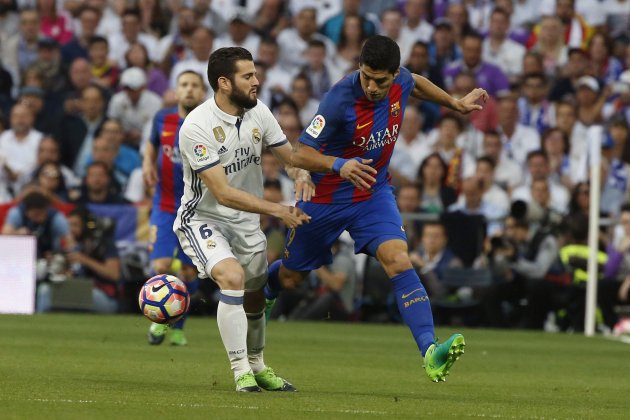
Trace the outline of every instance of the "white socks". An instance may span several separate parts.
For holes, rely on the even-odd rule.
[[[263,309],[261,313],[253,314],[247,313],[248,332],[247,333],[247,347],[249,364],[254,373],[257,373],[265,369],[265,366],[263,358],[263,352],[265,345],[265,340],[266,322]]]
[[[235,379],[242,375],[251,371],[249,362],[247,349],[248,327],[248,321],[243,307],[244,291],[228,290],[221,290],[219,297],[219,302],[217,310],[217,321],[221,337],[229,358]]]

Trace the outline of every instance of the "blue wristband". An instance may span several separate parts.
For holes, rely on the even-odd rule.
[[[348,159],[341,158],[337,158],[334,162],[332,167],[332,171],[335,173],[339,174],[342,167],[348,160]]]

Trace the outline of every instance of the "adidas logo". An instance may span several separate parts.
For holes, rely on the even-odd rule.
[[[218,151],[219,156],[221,154],[227,153],[226,152],[228,151],[226,147],[224,146],[222,146]]]

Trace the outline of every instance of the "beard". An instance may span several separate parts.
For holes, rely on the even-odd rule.
[[[257,98],[252,99],[250,96],[242,91],[235,88],[232,92],[229,97],[230,101],[240,108],[251,109],[257,105]]]
[[[186,113],[190,113],[193,110],[198,106],[199,106],[201,102],[194,101],[190,100],[191,101],[183,101],[181,104],[181,105],[183,109]]]

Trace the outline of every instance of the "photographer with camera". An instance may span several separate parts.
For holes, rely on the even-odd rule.
[[[540,318],[532,313],[532,306],[527,308],[524,316],[520,307],[522,302],[530,297],[533,289],[541,283],[556,279],[563,272],[559,259],[559,243],[554,235],[555,219],[550,211],[542,211],[533,201],[529,205],[521,200],[512,204],[510,215],[505,221],[505,228],[503,234],[490,239],[489,251],[485,257],[486,263],[498,281],[484,292],[483,303],[486,325],[493,327],[532,326],[532,320]],[[534,181],[534,187],[539,183]],[[539,184],[546,185],[545,181]]]

